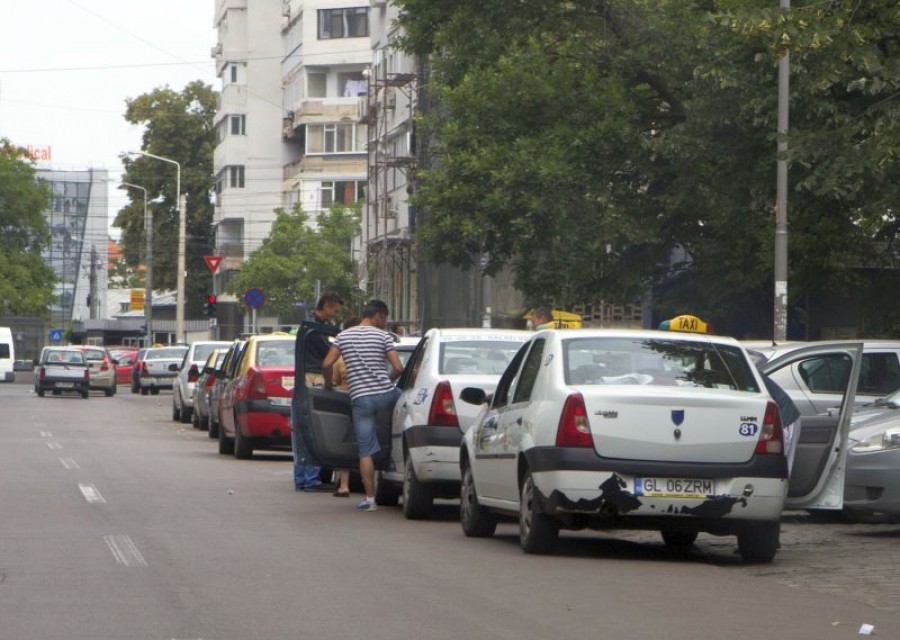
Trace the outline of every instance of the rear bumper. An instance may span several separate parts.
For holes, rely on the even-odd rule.
[[[459,483],[461,479],[459,464],[459,456],[462,434],[458,427],[411,426],[404,434],[408,455],[418,480],[424,482]]]
[[[38,389],[45,391],[55,391],[82,392],[90,389],[89,380],[76,380],[78,381],[68,380],[41,379],[38,383]]]
[[[772,520],[780,518],[787,490],[786,465],[782,456],[758,456],[747,464],[700,464],[612,460],[600,458],[592,449],[581,450],[550,447],[540,447],[526,451],[525,455],[537,489],[542,510],[550,515],[579,514],[612,518],[629,517],[704,519]],[[713,492],[706,495],[685,497],[643,495],[637,487],[637,478],[711,479],[715,482]]]
[[[139,387],[144,388],[173,389],[175,377],[148,376],[142,375],[139,381]]]
[[[234,406],[237,425],[236,428],[240,428],[243,436],[264,439],[275,445],[289,445],[291,441],[290,415],[291,409],[290,405],[284,406],[271,404],[268,399],[237,401]]]

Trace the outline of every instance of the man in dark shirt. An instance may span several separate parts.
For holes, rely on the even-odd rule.
[[[310,386],[321,386],[325,383],[322,374],[322,363],[330,348],[330,344],[326,335],[315,331],[307,341],[305,353],[301,354],[299,349],[302,336],[308,331],[306,324],[333,325],[343,305],[343,300],[337,293],[327,292],[320,297],[314,310],[298,330],[295,345],[295,373],[294,396],[295,402],[301,383]],[[294,483],[296,491],[319,492],[331,492],[334,487],[321,483],[321,467],[309,463],[309,455],[298,428],[297,422],[292,414],[292,447],[294,459]],[[301,360],[305,363],[305,380],[298,379]]]

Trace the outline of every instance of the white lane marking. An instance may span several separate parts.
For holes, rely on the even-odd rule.
[[[117,563],[127,567],[148,566],[147,562],[128,535],[106,535],[103,539],[112,553]]]
[[[106,503],[106,501],[93,484],[79,484],[79,488],[88,503]]]
[[[75,458],[60,458],[59,460],[63,467],[68,470],[76,469],[80,469],[80,467],[74,459]]]
[[[56,442],[48,442],[46,443],[49,449],[53,450],[57,450],[62,449],[62,445],[60,443]]]
[[[41,437],[48,438],[53,437],[53,436],[52,432],[46,431],[41,431],[40,433]]]

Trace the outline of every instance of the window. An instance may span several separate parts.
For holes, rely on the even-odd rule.
[[[529,342],[522,346],[513,358],[508,367],[501,377],[496,388],[491,405],[494,408],[503,407],[508,403],[509,391],[511,385],[519,369],[519,366],[523,359],[531,343]]]
[[[827,356],[815,357],[800,363],[798,368],[801,377],[812,392],[827,393],[844,393],[850,373],[851,362],[850,358],[844,355],[829,355]]]
[[[238,64],[230,64],[229,67],[229,75],[231,83],[238,83]]]
[[[529,400],[538,375],[543,357],[545,339],[538,339],[533,342],[533,346],[528,355],[522,368],[522,372],[516,386],[513,400],[513,404],[520,402],[524,402]]]
[[[368,20],[368,7],[357,7],[359,8],[326,9],[318,11],[318,39],[332,39],[358,37],[365,37],[369,35]]]
[[[229,117],[230,125],[230,135],[246,135],[246,116],[243,114],[236,114]]]
[[[500,375],[506,370],[507,366],[521,345],[519,342],[511,340],[473,340],[453,340],[442,344],[439,362],[439,373],[447,374]]]
[[[405,390],[413,387],[415,383],[425,352],[426,347],[428,340],[424,338],[417,346],[406,367],[401,377],[397,382],[398,387]]]
[[[900,386],[900,364],[896,355],[892,353],[865,353],[862,359],[858,392],[862,394],[883,396],[897,390]]]
[[[327,95],[327,74],[318,72],[309,72],[307,75],[307,97],[312,98],[325,98]]]
[[[352,97],[365,96],[367,93],[367,81],[361,72],[350,72],[346,73],[337,73],[338,87],[338,95],[342,97]]]
[[[245,188],[245,167],[242,165],[229,166],[229,186],[233,188]]]
[[[366,181],[326,181],[321,184],[320,191],[320,209],[326,209],[335,204],[350,205],[365,198]]]
[[[355,124],[325,124],[321,125],[307,125],[306,146],[306,153],[311,154],[347,153],[360,152],[356,139],[357,131]]]

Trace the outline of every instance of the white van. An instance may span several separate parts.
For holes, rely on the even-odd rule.
[[[15,382],[15,373],[14,369],[15,355],[15,350],[10,327],[0,327],[0,381],[11,382]]]

